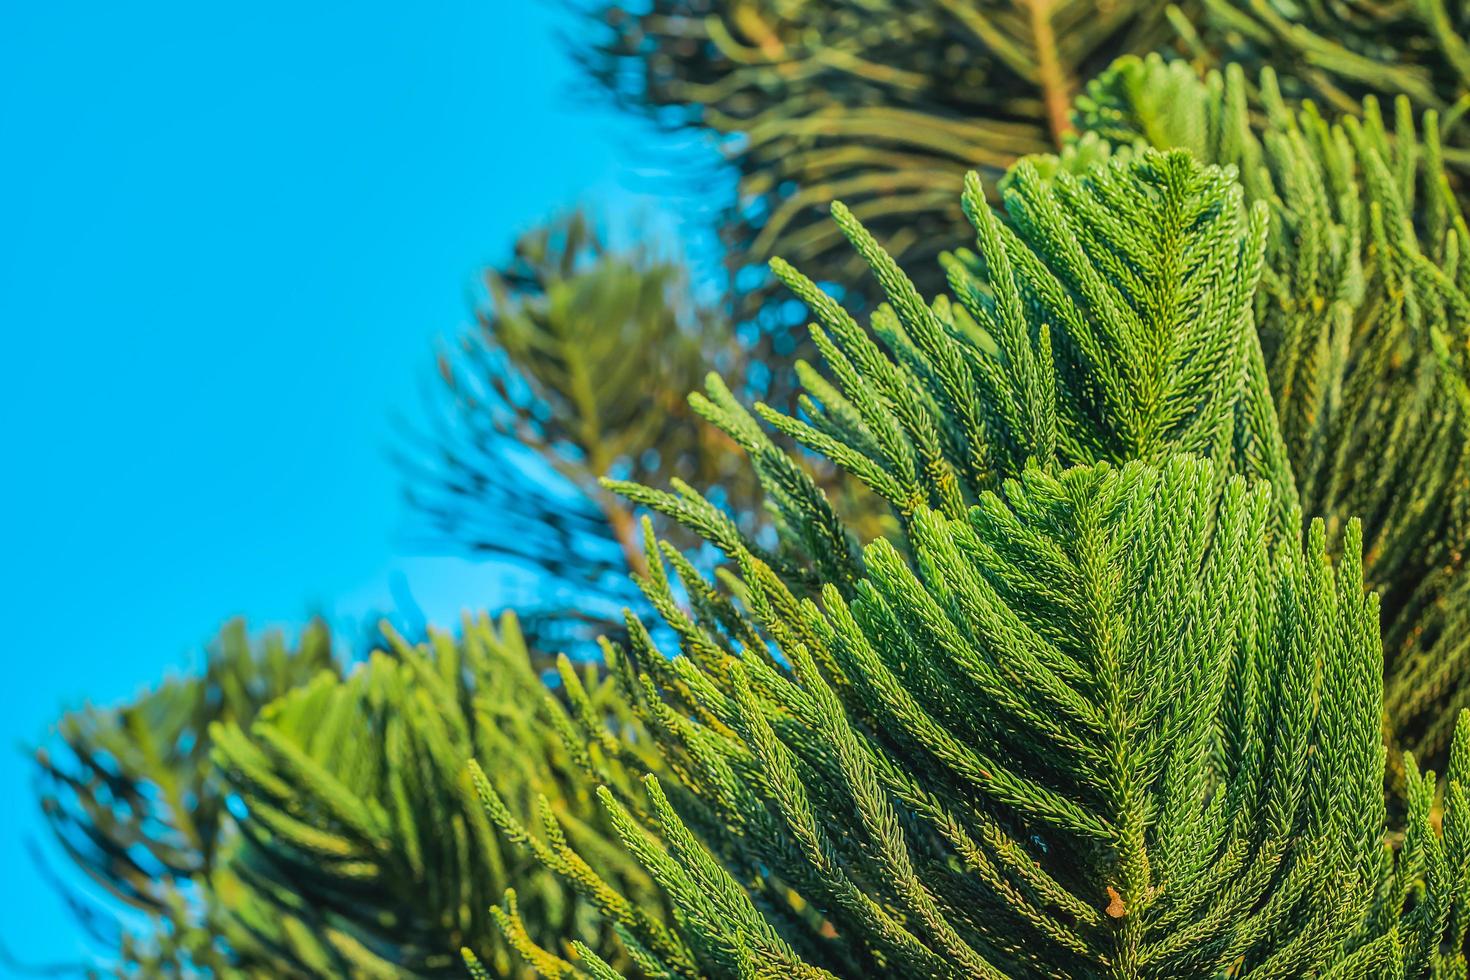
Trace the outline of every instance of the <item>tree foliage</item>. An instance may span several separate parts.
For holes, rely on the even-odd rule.
[[[1337,125],[1327,123],[1311,104],[1296,112],[1286,107],[1268,70],[1258,87],[1269,115],[1260,137],[1251,128],[1244,75],[1239,68],[1200,79],[1185,67],[1154,60],[1125,60],[1095,81],[1080,104],[1080,128],[1114,146],[1183,147],[1201,158],[1238,167],[1247,198],[1269,204],[1273,229],[1267,240],[1267,273],[1255,300],[1270,386],[1305,511],[1324,516],[1335,539],[1354,517],[1363,520],[1367,580],[1383,597],[1388,717],[1404,748],[1441,760],[1460,710],[1470,704],[1470,587],[1465,544],[1470,538],[1470,271],[1462,257],[1470,252],[1470,238],[1444,169],[1438,114],[1429,112],[1418,126],[1406,98],[1395,102],[1396,127],[1388,128],[1374,99]],[[1073,153],[1083,160],[1099,152],[1085,135]]]
[[[493,766],[515,818],[538,825],[555,817],[567,834],[545,847],[578,847],[587,867],[656,918],[661,901],[633,860],[605,843],[611,829],[595,801],[582,747],[561,736],[570,731],[569,706],[543,684],[542,671],[559,675],[578,695],[575,708],[593,715],[633,746],[639,729],[593,668],[583,672],[529,653],[514,617],[507,614],[496,627],[485,619],[465,623],[458,640],[441,633],[414,647],[389,632],[389,646],[344,676],[326,672],[273,703],[253,724],[225,723],[213,732],[216,762],[242,810],[240,846],[230,854],[229,868],[242,884],[226,911],[233,929],[250,935],[269,976],[440,977],[464,975],[459,948],[471,947],[497,976],[519,976],[527,971],[510,947],[528,940],[555,944],[561,937],[583,941],[619,963],[618,946],[595,904],[523,856],[472,801],[464,760],[472,754]],[[491,923],[491,908],[512,885],[520,896],[520,934],[504,939]],[[659,768],[655,758],[630,746],[640,772]]]
[[[441,396],[431,408],[431,430],[402,453],[411,501],[441,542],[476,555],[520,564],[535,571],[541,600],[522,614],[541,646],[582,645],[602,632],[619,633],[621,605],[639,601],[626,576],[644,570],[635,521],[625,503],[598,484],[605,475],[647,483],[677,479],[719,487],[720,499],[748,533],[765,524],[755,483],[740,462],[737,444],[724,433],[700,426],[684,395],[712,365],[753,374],[753,365],[728,332],[729,322],[720,311],[694,305],[683,266],[656,258],[647,245],[620,252],[603,246],[586,216],[576,213],[521,236],[512,261],[485,274],[490,300],[476,328],[440,358]],[[817,464],[812,475],[833,492],[863,507],[862,493],[832,480],[832,471]],[[659,529],[688,545],[675,523]]]
[[[634,10],[610,0],[593,5],[606,30],[584,62],[622,104],[672,127],[716,133],[741,182],[725,227],[743,320],[691,302],[684,272],[647,249],[609,250],[579,214],[537,228],[485,280],[490,303],[442,360],[435,426],[406,456],[415,506],[442,540],[538,571],[545,588],[529,622],[602,630],[605,669],[544,657],[513,616],[387,647],[345,666],[316,626],[295,650],[228,631],[200,677],[171,683],[119,710],[67,716],[62,762],[40,755],[48,816],[68,854],[152,925],[122,942],[120,971],[229,976],[479,976],[1464,977],[1470,899],[1470,574],[1470,233],[1457,198],[1464,57],[1456,13],[1436,1],[1371,6],[1206,0],[1182,10],[1133,2],[655,0]],[[752,267],[779,251],[770,269],[795,300],[778,302]],[[1267,68],[1195,74],[1224,56]],[[786,333],[797,305],[817,321],[800,337]],[[1390,127],[1375,92],[1395,96]]]
[[[654,949],[625,921],[656,975],[1166,976],[1439,975],[1464,969],[1465,863],[1458,837],[1466,816],[1456,751],[1443,838],[1429,828],[1434,782],[1408,766],[1410,836],[1397,853],[1385,849],[1378,600],[1363,593],[1360,525],[1350,522],[1335,570],[1320,520],[1303,534],[1252,321],[1270,221],[1264,201],[1247,208],[1230,172],[1198,165],[1188,153],[1141,150],[1074,174],[1022,164],[1007,180],[1003,223],[971,182],[965,203],[978,235],[976,263],[950,263],[953,301],[928,304],[845,208],[836,221],[871,267],[889,299],[866,330],[787,266],[777,271],[811,306],[832,382],[806,402],[807,422],[756,407],[766,421],[871,485],[901,514],[903,533],[856,547],[822,497],[789,478],[790,460],[761,437],[754,420],[712,383],[702,412],[744,444],[790,535],[807,546],[808,567],[785,570],[737,535],[700,496],[618,485],[630,498],[678,517],[723,550],[734,585],[689,587],[738,615],[698,619],[678,611],[659,573],[646,585],[681,640],[676,659],[637,646],[611,659],[684,791],[675,803],[658,777],[645,780],[651,815],[604,791],[624,840],[674,901],[680,942]],[[582,949],[547,974],[607,971]]]
[[[402,448],[410,500],[437,539],[451,548],[535,569],[547,604],[540,612],[589,620],[599,629],[616,613],[626,571],[640,561],[635,520],[597,481],[608,473],[658,481],[672,475],[712,482],[739,483],[726,444],[693,426],[683,396],[710,364],[729,359],[727,323],[719,311],[695,304],[684,269],[642,245],[619,251],[606,247],[587,215],[576,212],[522,235],[509,261],[484,273],[489,303],[477,313],[477,324],[439,357],[440,386],[430,407],[430,429]]]
[[[604,471],[644,482],[671,478],[724,487],[733,510],[748,520],[752,500],[723,442],[701,444],[690,454],[672,432],[693,433],[681,401],[703,356],[780,407],[791,408],[800,386],[785,364],[814,354],[787,302],[773,302],[769,278],[757,274],[773,254],[791,258],[819,282],[839,286],[860,310],[872,293],[824,208],[839,195],[912,274],[923,296],[945,288],[940,255],[967,246],[968,226],[956,203],[965,171],[978,168],[990,187],[1017,158],[1071,145],[1070,101],[1114,56],[1163,50],[1208,64],[1228,57],[1279,68],[1288,103],[1315,94],[1335,112],[1362,113],[1364,92],[1405,93],[1415,107],[1447,112],[1438,128],[1452,137],[1459,127],[1456,14],[1431,3],[1303,8],[1220,0],[1171,8],[1135,2],[905,3],[666,0],[637,5],[601,0],[587,6],[591,28],[574,49],[593,78],[622,106],[669,128],[712,136],[732,165],[739,186],[718,220],[734,275],[736,318],[757,341],[745,352],[732,348],[723,316],[686,316],[685,330],[597,331],[622,343],[604,350],[586,333],[541,328],[539,348],[578,363],[649,364],[644,386],[606,385],[593,409],[541,399],[541,418],[579,420],[570,439],[547,441],[532,425],[528,442],[578,489],[573,495],[548,493],[501,425],[488,424],[491,388],[540,389],[543,369],[523,357],[477,356],[454,358],[452,396],[412,490],[443,536],[485,554],[511,554],[598,610],[580,633],[616,627],[615,605],[589,598],[618,595],[624,563],[637,560],[631,518],[591,484]],[[520,283],[511,305],[531,301],[587,254],[604,255],[577,220],[529,235],[503,280]],[[651,460],[629,459],[637,435],[615,419],[637,418],[654,445],[675,447]],[[484,318],[485,334],[512,333],[517,314]],[[1459,160],[1453,139],[1435,149],[1434,172]],[[1282,99],[1274,83],[1266,90],[1242,83],[1255,106]],[[567,617],[551,613],[552,635],[563,641]],[[1358,242],[1371,249],[1371,226],[1357,228]],[[1448,733],[1442,726],[1430,739],[1442,749]],[[661,368],[670,357],[683,366],[672,373]]]
[[[42,802],[62,844],[84,871],[147,919],[116,942],[118,975],[236,977],[443,977],[464,975],[460,947],[473,949],[496,977],[529,976],[513,945],[578,939],[616,964],[626,962],[594,899],[565,886],[517,848],[532,833],[518,829],[515,843],[488,821],[474,799],[463,763],[471,755],[491,762],[517,828],[556,819],[567,831],[548,846],[578,847],[588,869],[636,900],[650,922],[661,916],[662,901],[637,863],[608,843],[613,831],[593,794],[597,784],[618,784],[606,767],[589,776],[586,749],[571,736],[573,710],[595,718],[622,740],[617,766],[632,766],[639,775],[662,766],[639,742],[641,728],[596,669],[534,652],[526,646],[513,614],[494,624],[483,618],[465,623],[457,639],[441,632],[414,646],[389,630],[387,646],[345,670],[333,655],[325,627],[312,626],[292,651],[273,633],[252,649],[240,622],[224,630],[201,676],[174,681],[120,709],[70,714],[61,725],[70,765],[39,755],[50,789]],[[518,935],[507,940],[494,925],[490,908],[511,885],[520,891]],[[545,681],[550,675],[576,697],[558,697]]]
[[[60,846],[87,878],[145,921],[147,928],[129,927],[118,934],[118,922],[95,912],[86,913],[105,943],[117,945],[120,969],[143,971],[144,975],[182,975],[193,969],[220,971],[232,961],[225,950],[240,938],[220,920],[221,907],[236,888],[225,856],[239,841],[226,790],[212,764],[212,726],[224,722],[248,725],[267,704],[336,666],[328,630],[319,622],[306,629],[292,648],[281,634],[269,634],[253,647],[241,620],[227,625],[207,652],[200,673],[169,680],[118,708],[88,707],[66,714],[56,726],[56,746],[38,749],[36,757],[41,809]]]
[[[1324,7],[1214,0],[1171,8],[1137,2],[907,3],[666,0],[637,5],[601,0],[586,6],[589,29],[574,48],[592,78],[621,106],[668,128],[712,135],[732,165],[739,187],[719,219],[739,296],[735,314],[758,340],[737,365],[723,316],[686,316],[682,331],[654,313],[658,326],[642,331],[550,329],[545,315],[520,316],[519,303],[537,304],[552,282],[594,254],[610,259],[576,219],[525,238],[496,293],[507,314],[487,316],[469,357],[453,357],[451,399],[412,490],[443,536],[485,554],[511,555],[599,610],[581,633],[616,627],[615,605],[590,598],[618,595],[625,561],[638,562],[630,516],[591,484],[605,472],[648,483],[673,477],[726,489],[732,509],[748,520],[752,500],[721,440],[689,452],[673,434],[695,432],[681,401],[704,357],[784,409],[792,407],[800,384],[783,365],[814,354],[786,302],[771,302],[770,278],[756,274],[775,253],[793,260],[819,282],[839,286],[860,309],[868,295],[858,260],[823,214],[838,196],[913,276],[923,296],[943,291],[941,254],[967,245],[968,227],[956,203],[965,171],[978,168],[990,187],[1021,156],[1056,150],[1072,142],[1071,99],[1116,55],[1163,50],[1209,64],[1227,57],[1279,68],[1288,102],[1315,94],[1335,112],[1362,113],[1364,92],[1405,93],[1415,107],[1449,111],[1439,130],[1454,135],[1459,120],[1456,14],[1434,3]],[[509,387],[544,394],[547,351],[566,374],[598,376],[601,364],[648,365],[643,386],[607,384],[593,403],[558,402],[560,380],[550,377],[551,398],[537,397],[540,419],[576,421],[569,438],[549,439],[533,425],[510,438],[504,422],[487,424],[507,399],[486,394]],[[532,475],[517,440],[537,446],[540,459],[571,479],[573,495],[549,493]],[[1435,148],[1434,172],[1459,160],[1453,140]],[[655,460],[629,457],[641,434],[662,448]],[[1255,105],[1281,98],[1274,81],[1267,90],[1241,85]],[[522,350],[537,333],[538,358],[495,354],[502,344]],[[1356,238],[1371,249],[1371,226],[1362,223]],[[619,419],[638,418],[642,434],[618,424]],[[1430,739],[1442,749],[1448,733],[1442,726]]]

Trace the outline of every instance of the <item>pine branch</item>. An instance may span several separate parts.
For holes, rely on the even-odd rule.
[[[432,429],[401,452],[411,502],[442,545],[531,568],[541,576],[550,605],[531,614],[575,609],[596,619],[595,629],[614,628],[626,572],[642,570],[636,525],[620,500],[602,490],[596,481],[611,472],[643,480],[677,476],[704,481],[727,478],[729,448],[692,427],[683,395],[697,378],[705,359],[729,360],[728,339],[720,315],[690,303],[684,271],[647,250],[609,251],[583,214],[574,214],[522,236],[511,261],[484,274],[491,303],[480,312],[478,329],[461,337],[456,351],[440,356],[441,396],[431,404]]]
[[[199,889],[222,876],[221,865],[238,840],[228,808],[228,794],[213,769],[211,727],[222,721],[248,725],[266,704],[321,673],[337,670],[327,629],[318,622],[305,629],[294,649],[279,634],[269,635],[253,648],[241,621],[224,627],[198,675],[170,680],[118,709],[85,708],[65,715],[56,726],[62,747],[36,751],[41,810],[62,848],[81,872],[125,907],[144,914],[155,927],[150,934],[114,936],[121,968],[153,970],[158,975],[186,975],[195,970],[225,971],[242,965],[222,952],[222,944],[240,942],[240,935],[220,928],[212,895],[199,895]]]
[[[899,516],[896,534],[861,544],[720,383],[710,382],[700,412],[746,448],[799,568],[762,554],[688,486],[669,494],[618,484],[617,490],[684,523],[726,555],[726,575],[690,592],[720,595],[735,617],[697,622],[680,613],[652,546],[645,590],[678,636],[681,656],[667,662],[635,621],[629,650],[609,649],[609,669],[667,760],[668,775],[646,780],[647,802],[603,794],[621,839],[673,903],[679,941],[671,958],[638,943],[642,970],[678,976],[744,977],[761,967],[799,976],[1114,977],[1434,975],[1463,970],[1465,792],[1455,774],[1443,837],[1429,823],[1435,784],[1407,764],[1410,831],[1397,855],[1386,850],[1378,599],[1364,590],[1361,524],[1347,524],[1335,568],[1323,521],[1303,533],[1253,320],[1271,221],[1264,201],[1247,208],[1231,173],[1140,147],[1106,163],[1021,164],[1004,182],[1005,220],[991,213],[975,180],[964,202],[978,235],[978,252],[949,264],[955,301],[928,303],[846,208],[833,213],[889,297],[865,329],[807,279],[779,262],[775,271],[815,313],[814,337],[832,377],[811,385],[802,421],[760,408],[760,417],[871,485]],[[1452,771],[1470,765],[1457,745]]]
[[[557,821],[551,844],[589,875],[636,901],[642,921],[657,929],[662,905],[646,874],[619,848],[592,791],[599,784],[633,788],[644,773],[661,768],[607,676],[528,649],[512,615],[498,622],[468,621],[459,640],[435,633],[426,644],[411,645],[389,631],[390,646],[344,673],[333,658],[325,629],[314,625],[291,650],[274,634],[253,649],[240,623],[227,627],[200,677],[175,680],[118,711],[87,710],[62,720],[69,765],[41,756],[46,814],[69,857],[119,901],[144,914],[149,927],[101,937],[120,976],[218,976],[250,980],[288,976],[461,977],[460,946],[472,950],[492,976],[530,976],[488,909],[511,886],[521,891],[519,935],[554,948],[574,937],[619,969],[630,964],[614,931],[595,917],[602,906],[575,881],[519,857],[515,836],[548,813]],[[470,755],[494,760],[504,820],[487,820],[463,765]],[[581,732],[618,733],[588,750]],[[559,677],[559,697],[542,681],[548,673]]]
[[[1429,760],[1442,761],[1458,711],[1470,701],[1470,643],[1463,597],[1470,596],[1464,541],[1470,540],[1470,402],[1470,293],[1463,260],[1470,248],[1463,216],[1443,168],[1438,115],[1428,112],[1418,126],[1406,99],[1395,104],[1396,132],[1386,126],[1376,101],[1368,100],[1340,125],[1329,125],[1312,106],[1288,111],[1268,70],[1257,87],[1270,114],[1260,136],[1250,124],[1245,77],[1238,68],[1200,80],[1182,64],[1126,60],[1095,81],[1079,104],[1081,167],[1095,155],[1087,133],[1125,151],[1138,144],[1187,148],[1203,159],[1239,167],[1247,197],[1271,205],[1266,275],[1256,302],[1270,385],[1305,511],[1325,516],[1335,536],[1357,515],[1364,520],[1368,582],[1383,595],[1388,711],[1398,744]]]
[[[278,699],[251,725],[220,725],[214,732],[216,764],[243,805],[242,844],[230,854],[226,869],[241,882],[221,910],[231,927],[270,952],[277,975],[429,977],[463,976],[466,949],[490,976],[527,976],[518,953],[579,940],[620,968],[628,963],[610,927],[590,914],[606,910],[588,884],[629,897],[655,927],[661,903],[644,872],[609,842],[613,833],[592,796],[595,784],[629,785],[657,762],[636,746],[639,729],[594,670],[578,672],[563,658],[555,665],[527,650],[514,617],[507,614],[496,627],[485,619],[465,623],[460,640],[439,633],[415,647],[388,632],[389,646],[343,678],[325,676]],[[491,761],[498,776],[497,810],[482,811],[463,761],[471,755]],[[577,714],[626,737],[611,757],[600,747],[586,748],[575,731]],[[509,889],[520,894],[510,931],[494,906]],[[525,863],[515,848],[531,840],[549,867]],[[539,675],[559,670],[565,698],[554,697]],[[534,837],[526,824],[544,824]]]

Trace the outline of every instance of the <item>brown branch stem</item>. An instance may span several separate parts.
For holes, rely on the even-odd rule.
[[[1051,19],[1051,0],[1025,0],[1030,12],[1032,33],[1037,53],[1037,66],[1046,114],[1053,141],[1059,149],[1065,137],[1073,131],[1071,120],[1071,107],[1073,96],[1073,82],[1061,62]]]

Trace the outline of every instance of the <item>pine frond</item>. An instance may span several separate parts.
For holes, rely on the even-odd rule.
[[[1079,106],[1082,151],[1079,166],[1096,156],[1094,137],[1125,152],[1139,145],[1186,148],[1204,160],[1237,167],[1248,199],[1270,205],[1265,274],[1254,303],[1269,382],[1304,511],[1325,516],[1335,540],[1354,516],[1363,518],[1367,582],[1383,596],[1388,711],[1401,748],[1442,761],[1454,720],[1470,700],[1470,627],[1465,543],[1470,534],[1470,280],[1462,257],[1470,253],[1470,234],[1446,176],[1438,113],[1416,121],[1406,98],[1396,103],[1392,130],[1371,98],[1340,124],[1328,124],[1312,105],[1288,111],[1268,70],[1259,82],[1270,120],[1259,138],[1251,127],[1245,77],[1238,68],[1198,79],[1186,66],[1154,59],[1122,61],[1092,84]]]
[[[430,429],[414,436],[399,450],[411,502],[438,546],[521,565],[540,575],[544,607],[523,609],[529,625],[543,625],[555,645],[614,626],[628,570],[641,568],[635,523],[622,504],[598,486],[597,479],[612,472],[639,481],[663,482],[672,477],[724,483],[740,496],[740,473],[726,444],[693,424],[684,396],[711,362],[730,366],[734,351],[723,314],[693,302],[683,267],[657,255],[651,245],[615,251],[604,244],[589,218],[578,211],[521,235],[508,262],[483,274],[488,302],[477,314],[478,323],[438,357],[441,386],[429,403]]]
[[[565,962],[566,944],[576,938],[620,968],[629,962],[610,924],[600,919],[607,905],[582,885],[592,881],[636,904],[642,920],[656,926],[661,904],[647,875],[620,849],[592,791],[600,782],[631,785],[657,762],[635,746],[620,745],[618,759],[583,743],[567,703],[552,694],[508,614],[496,627],[487,620],[467,621],[458,641],[440,633],[416,647],[388,632],[389,646],[341,678],[325,675],[275,701],[252,725],[223,725],[214,732],[216,760],[239,802],[244,841],[227,863],[242,884],[228,904],[233,923],[274,954],[282,974],[415,977],[462,976],[467,953],[490,975],[512,977]],[[563,679],[576,685],[575,709],[633,741],[638,731],[605,679],[579,676],[564,664]],[[471,756],[486,760],[496,771],[500,813],[486,813],[463,762]],[[536,841],[548,866],[525,861],[518,838]],[[527,822],[542,823],[546,843],[523,828]],[[563,877],[557,855],[567,855],[572,870]]]
[[[338,671],[328,630],[319,621],[304,629],[293,647],[279,634],[269,634],[253,645],[242,621],[234,621],[221,630],[197,674],[173,678],[118,708],[87,707],[64,715],[55,728],[59,745],[36,750],[36,771],[42,813],[64,851],[89,880],[154,926],[150,931],[97,937],[116,947],[123,968],[142,969],[160,975],[241,967],[241,962],[223,953],[223,947],[243,940],[220,919],[215,895],[197,896],[201,882],[233,880],[222,864],[239,839],[229,809],[229,793],[212,766],[212,726],[218,723],[249,725],[267,704],[320,674]]]
[[[645,781],[647,797],[602,793],[620,837],[673,903],[679,934],[702,976],[749,977],[761,963],[784,975],[998,977],[1103,976],[1170,977],[1423,974],[1455,960],[1440,947],[1470,883],[1438,869],[1447,847],[1459,848],[1460,810],[1441,839],[1421,815],[1398,855],[1386,851],[1379,599],[1364,589],[1362,525],[1347,524],[1334,565],[1324,521],[1302,527],[1252,317],[1270,222],[1265,202],[1248,207],[1230,172],[1200,165],[1188,153],[1140,149],[1074,173],[1022,164],[1005,180],[1003,221],[973,182],[964,202],[978,233],[977,253],[949,264],[957,301],[927,303],[846,209],[834,215],[889,297],[866,329],[789,265],[775,270],[811,308],[839,407],[827,417],[812,396],[800,421],[760,408],[764,420],[884,491],[900,523],[893,536],[859,542],[820,493],[800,483],[750,415],[713,380],[700,412],[748,450],[789,548],[778,561],[743,538],[687,485],[670,494],[618,484],[616,489],[685,523],[727,557],[724,576],[691,591],[722,591],[738,619],[696,623],[678,610],[652,544],[645,590],[679,637],[672,662],[635,619],[627,651],[609,645],[609,670],[667,760],[668,776]],[[1412,777],[1410,814],[1428,813],[1434,784]]]

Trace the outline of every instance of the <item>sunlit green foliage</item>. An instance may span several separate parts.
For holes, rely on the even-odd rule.
[[[1092,84],[1077,117],[1084,132],[1115,146],[1185,147],[1202,159],[1238,167],[1246,198],[1270,205],[1267,270],[1255,300],[1271,389],[1305,512],[1325,517],[1335,542],[1353,517],[1363,520],[1367,581],[1382,596],[1388,715],[1402,746],[1431,759],[1442,760],[1455,719],[1470,700],[1470,447],[1470,234],[1443,169],[1438,115],[1431,112],[1417,125],[1406,99],[1396,103],[1396,126],[1387,128],[1375,100],[1334,126],[1310,106],[1293,113],[1276,94],[1274,73],[1266,72],[1259,87],[1270,117],[1259,137],[1250,125],[1243,72],[1237,69],[1199,79],[1183,65],[1151,61],[1123,61]],[[1100,151],[1086,134],[1074,154],[1086,161]]]
[[[618,782],[605,770],[591,778],[568,712],[583,712],[616,733],[637,775],[661,768],[657,757],[635,747],[641,728],[598,671],[528,651],[513,615],[494,625],[484,619],[465,623],[458,639],[436,633],[427,644],[411,645],[390,632],[388,647],[344,671],[333,657],[324,628],[308,630],[295,652],[271,635],[253,652],[239,624],[225,631],[202,676],[173,682],[118,711],[70,715],[62,724],[72,764],[64,767],[42,756],[54,787],[45,804],[63,842],[92,877],[148,916],[150,929],[134,929],[120,946],[119,974],[146,976],[289,977],[442,977],[463,975],[462,946],[476,952],[494,977],[527,976],[529,971],[493,923],[491,908],[511,885],[519,889],[521,926],[536,943],[583,941],[615,963],[627,962],[595,903],[562,884],[488,821],[474,797],[463,761],[473,755],[493,766],[513,820],[538,827],[553,816],[597,873],[638,902],[652,922],[664,907],[646,872],[609,842],[612,827],[594,797],[597,784]],[[547,677],[577,697],[559,697]]]
[[[1161,976],[1439,975],[1461,971],[1468,866],[1459,835],[1469,813],[1453,772],[1443,840],[1428,823],[1434,784],[1410,773],[1410,835],[1398,853],[1386,849],[1377,598],[1363,593],[1360,525],[1348,524],[1338,568],[1326,559],[1326,526],[1302,527],[1253,321],[1270,220],[1266,202],[1247,207],[1229,172],[1200,166],[1187,153],[1140,150],[1074,175],[1022,164],[1006,181],[1004,222],[972,182],[964,201],[979,238],[974,261],[949,263],[953,300],[928,304],[845,208],[835,216],[890,298],[865,330],[787,265],[776,270],[812,308],[830,379],[807,370],[802,420],[757,407],[765,422],[833,460],[892,504],[903,532],[859,547],[830,508],[716,380],[695,407],[744,446],[804,563],[763,554],[692,490],[616,489],[693,527],[727,556],[725,577],[709,583],[680,573],[703,616],[682,612],[657,568],[644,586],[681,641],[670,663],[646,640],[611,656],[624,692],[661,744],[673,777],[646,779],[647,799],[604,792],[624,840],[674,901],[678,935],[657,945],[624,919],[647,973],[696,976]],[[603,963],[582,954],[542,972],[606,975]]]
[[[606,845],[610,829],[595,800],[581,745],[570,738],[569,707],[544,684],[541,671],[557,672],[580,693],[575,704],[630,741],[638,729],[595,670],[574,671],[565,660],[537,662],[528,652],[512,616],[494,627],[486,620],[466,623],[458,639],[436,633],[426,645],[412,646],[397,638],[344,677],[326,673],[275,702],[250,726],[227,724],[214,731],[216,761],[243,808],[243,840],[228,864],[245,886],[229,905],[230,922],[274,955],[276,975],[426,977],[463,975],[460,947],[472,948],[498,977],[524,972],[491,922],[491,907],[514,885],[528,936],[541,943],[581,940],[617,961],[617,945],[590,903],[523,856],[472,801],[463,759],[472,755],[492,765],[516,819],[535,823],[554,816],[597,872],[655,917],[661,904],[648,878],[629,857]],[[658,762],[645,753],[637,756],[640,773]]]
[[[119,708],[90,707],[66,714],[57,725],[56,743],[36,752],[43,812],[62,847],[85,876],[128,909],[120,937],[100,937],[118,945],[119,968],[155,975],[188,975],[191,970],[221,971],[238,961],[226,950],[244,938],[221,921],[222,908],[238,890],[226,856],[239,844],[238,829],[228,809],[228,790],[213,767],[211,729],[219,722],[249,725],[265,705],[323,673],[337,670],[327,629],[318,622],[305,630],[293,648],[280,634],[268,635],[252,648],[244,623],[235,621],[222,630],[197,673],[170,679]],[[94,921],[111,923],[110,917],[93,914]]]

